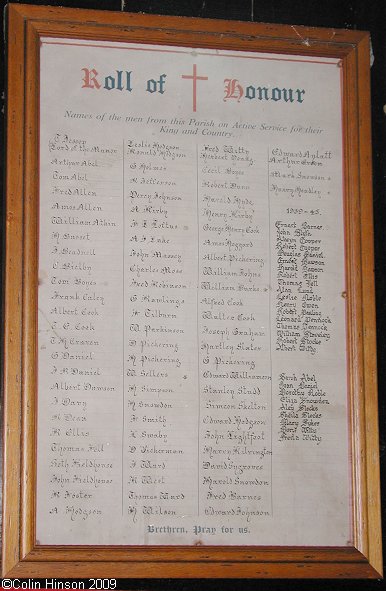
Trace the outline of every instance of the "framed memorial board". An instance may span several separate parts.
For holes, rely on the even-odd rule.
[[[369,99],[369,40],[368,33],[17,5],[8,6],[8,124],[5,295],[5,384],[3,574],[21,577],[313,577],[380,577],[381,571],[373,271]]]

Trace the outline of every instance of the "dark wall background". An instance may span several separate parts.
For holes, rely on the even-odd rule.
[[[378,349],[381,466],[383,499],[384,548],[386,547],[386,371],[386,181],[386,0],[236,0],[232,2],[217,0],[69,0],[33,1],[23,0],[27,4],[35,4],[155,14],[290,24],[311,26],[368,30],[371,34],[374,61],[371,69],[372,97],[373,160],[374,174],[373,180],[375,232],[375,266],[377,305],[377,327]],[[296,589],[300,591],[344,591],[356,588],[365,591],[386,591],[386,581],[305,581],[227,580],[214,581],[196,580],[131,580],[121,580],[118,589],[158,591],[253,591],[281,591],[285,589]],[[1,50],[0,64],[1,108],[4,102],[5,58]],[[4,141],[1,141],[2,155],[0,162],[0,185],[4,178]],[[0,124],[4,130],[4,107],[0,114]],[[0,0],[3,9],[6,0]],[[386,562],[386,553],[384,549],[384,564]]]

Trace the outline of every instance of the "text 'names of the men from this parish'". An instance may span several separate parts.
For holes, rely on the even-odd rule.
[[[38,464],[37,538],[41,544],[250,544],[337,545],[346,543],[350,536],[347,428],[345,290],[340,112],[327,109],[321,89],[327,84],[340,105],[340,73],[337,60],[271,60],[263,54],[239,53],[132,45],[43,40],[41,54],[39,319]],[[311,87],[307,80],[312,67],[320,74]]]

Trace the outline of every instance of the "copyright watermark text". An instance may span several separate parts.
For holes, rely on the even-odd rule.
[[[104,590],[111,590],[116,589],[117,583],[117,579],[103,578],[91,578],[83,581],[77,580],[64,580],[52,578],[47,578],[42,580],[30,579],[11,579],[5,578],[1,580],[1,589],[5,589],[9,590],[14,589],[45,589],[49,590],[54,589],[91,589],[99,591]]]

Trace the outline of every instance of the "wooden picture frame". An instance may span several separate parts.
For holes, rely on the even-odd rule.
[[[379,578],[382,574],[377,411],[372,209],[369,80],[369,35],[365,32],[262,24],[54,8],[11,4],[8,8],[8,71],[5,287],[4,388],[5,393],[4,444],[3,542],[2,563],[3,577],[199,578]],[[38,342],[37,336],[39,213],[39,58],[42,37],[205,48],[321,58],[340,60],[342,72],[343,190],[346,293],[348,398],[351,468],[351,507],[353,542],[349,546],[227,545],[206,546],[168,545],[151,546],[97,545],[39,545],[36,540],[36,503]]]

